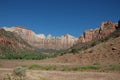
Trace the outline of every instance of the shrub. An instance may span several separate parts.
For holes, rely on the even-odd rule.
[[[18,77],[14,76],[13,76],[9,74],[7,74],[6,77],[5,76],[3,80],[27,80],[23,77],[16,76]]]
[[[71,51],[71,53],[75,54],[76,52],[77,54],[79,50],[77,48],[73,48]]]
[[[13,71],[13,75],[11,74],[7,74],[4,78],[3,80],[25,80],[25,78],[26,68],[24,67],[19,66],[21,67],[16,67]]]
[[[96,44],[95,40],[93,43],[92,41],[91,47],[95,46]]]
[[[120,65],[110,65],[110,70],[120,70]]]
[[[23,77],[21,76],[25,76],[26,70],[26,68],[24,67],[18,66],[20,67],[16,67],[13,71],[13,74],[16,76]]]

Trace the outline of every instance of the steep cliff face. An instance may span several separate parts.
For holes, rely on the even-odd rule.
[[[69,48],[75,44],[78,39],[68,34],[66,34],[60,37],[53,37],[50,35],[47,36],[47,37],[43,34],[36,34],[32,31],[25,28],[19,27],[15,27],[9,28],[5,27],[4,28],[6,31],[10,31],[16,33],[20,36],[22,36],[20,37],[29,43],[29,44],[33,46],[38,48],[51,49],[65,49]]]
[[[83,35],[80,36],[78,42],[87,42],[91,41],[95,39],[102,39],[107,36],[111,33],[115,31],[116,29],[117,24],[113,23],[109,21],[105,21],[107,22],[103,22],[99,28],[92,30],[86,30]]]
[[[115,31],[116,29],[117,24],[113,23],[109,21],[105,21],[107,22],[103,22],[99,28],[92,30],[86,30],[83,35],[80,36],[79,39],[74,37],[75,36],[72,36],[68,34],[62,35],[64,36],[56,37],[51,36],[53,35],[48,35],[47,37],[43,34],[37,34],[32,31],[28,29],[16,26],[14,27],[9,28],[5,27],[3,28],[7,31],[13,32],[20,36],[23,39],[31,45],[38,48],[49,49],[67,49],[73,46],[74,44],[82,42],[87,42],[91,41],[95,39],[102,39],[107,36],[111,33]]]
[[[4,29],[0,29],[0,55],[15,52],[13,53],[23,51],[27,50],[26,51],[28,50],[31,51],[32,50],[31,46],[27,43],[21,38],[16,34],[15,34],[11,32],[5,31]]]

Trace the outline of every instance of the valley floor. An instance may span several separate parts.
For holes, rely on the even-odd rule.
[[[38,70],[27,70],[27,74],[26,72],[27,76],[27,80],[119,80],[120,78],[120,74],[118,73],[112,73],[98,72],[86,72],[72,71],[67,72],[65,71],[52,71]],[[5,68],[1,68],[0,71],[0,80],[4,80],[1,78],[3,78],[5,74],[9,74],[11,71],[12,73],[12,69]]]
[[[26,74],[27,78],[27,80],[119,80],[120,78],[120,73],[118,72],[106,72],[94,71],[90,70],[92,71],[68,71],[52,70],[27,70]],[[14,67],[19,66],[25,66],[34,64],[43,65],[43,66],[48,65],[62,65],[71,66],[76,65],[78,64],[62,63],[50,63],[44,62],[37,60],[0,60],[0,80],[3,80],[3,77],[7,74],[11,74],[13,70]]]

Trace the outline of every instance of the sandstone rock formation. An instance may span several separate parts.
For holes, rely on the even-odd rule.
[[[20,37],[29,43],[29,44],[33,46],[38,48],[49,49],[65,49],[69,48],[74,45],[77,41],[78,39],[68,34],[66,34],[60,37],[52,37],[52,35],[48,35],[47,37],[43,34],[36,34],[32,31],[28,29],[20,27],[13,27],[9,28],[5,27],[3,28],[7,31],[10,31],[16,33],[20,36],[22,36]]]
[[[11,32],[5,31],[4,29],[0,29],[0,55],[3,54],[5,54],[15,52],[13,53],[17,52],[16,53],[20,51],[28,51],[26,50],[32,51],[33,50],[31,46],[27,43],[19,36],[18,35]]]
[[[111,33],[115,31],[116,29],[117,24],[113,23],[109,21],[105,21],[107,22],[103,22],[99,28],[92,30],[86,30],[83,35],[80,36],[78,42],[87,42],[91,41],[95,39],[101,39],[107,36]]]
[[[84,34],[80,36],[79,39],[72,36],[68,34],[66,34],[60,37],[53,37],[52,35],[48,35],[47,37],[43,34],[37,34],[30,30],[25,28],[16,26],[14,27],[9,28],[5,27],[3,28],[7,31],[13,32],[20,36],[21,36],[21,38],[28,42],[31,45],[38,48],[43,49],[41,48],[46,49],[67,49],[73,46],[74,44],[82,42],[87,42],[91,41],[95,39],[102,39],[107,36],[111,33],[115,31],[116,29],[117,24],[113,23],[109,21],[105,21],[107,22],[103,22],[100,27],[92,30],[87,30],[83,33]]]

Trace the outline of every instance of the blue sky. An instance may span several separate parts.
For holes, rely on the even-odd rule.
[[[0,0],[0,27],[5,26],[9,26],[7,27],[14,26],[22,26],[32,30],[36,33],[42,33],[46,35],[51,34],[54,36],[60,36],[67,33],[72,35],[78,37],[82,34],[84,30],[88,29],[97,28],[103,21],[110,20],[114,22],[117,22],[120,18],[120,0]]]

